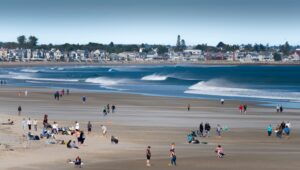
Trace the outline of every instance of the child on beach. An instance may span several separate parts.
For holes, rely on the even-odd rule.
[[[152,147],[148,146],[146,152],[146,160],[147,158],[146,162],[146,166],[151,166],[150,161],[151,157],[151,153],[150,148]]]
[[[173,143],[171,144],[170,155],[170,162],[169,166],[174,166],[172,165],[176,166],[176,159],[177,159],[175,151],[175,143]]]
[[[103,125],[101,125],[102,133],[103,136],[106,137],[107,131],[107,127]]]
[[[243,105],[240,105],[239,108],[240,113],[242,114],[243,112],[243,107],[244,109]]]
[[[83,104],[85,104],[87,99],[86,96],[82,96],[82,100]]]
[[[221,133],[223,129],[222,128],[219,124],[218,124],[216,128],[216,132],[219,138],[220,136],[221,138]]]
[[[272,134],[273,129],[271,123],[267,128],[268,137],[269,136],[273,135]]]
[[[216,149],[215,148],[215,152],[216,152],[218,157],[221,158],[223,158],[225,154],[224,155],[223,147],[222,149],[221,145],[218,145]]]

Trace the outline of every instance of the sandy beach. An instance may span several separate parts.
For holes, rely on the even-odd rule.
[[[165,169],[187,169],[194,170],[205,169],[209,170],[226,169],[230,170],[239,169],[270,169],[274,170],[285,169],[294,170],[298,169],[300,150],[299,146],[300,142],[299,130],[300,126],[299,109],[285,109],[283,113],[276,113],[275,108],[257,106],[256,103],[248,103],[236,101],[225,101],[224,106],[215,100],[185,99],[181,98],[161,97],[114,93],[97,93],[90,91],[71,91],[69,96],[64,96],[58,101],[53,98],[54,89],[28,88],[28,96],[24,96],[23,92],[25,88],[16,88],[0,87],[0,123],[6,122],[9,118],[14,121],[14,125],[0,125],[0,169],[46,169],[62,169],[74,169],[74,165],[67,162],[68,158],[74,160],[76,156],[80,156],[84,162],[83,169],[123,170],[144,169],[160,170]],[[80,129],[87,133],[87,122],[91,121],[93,126],[91,134],[86,134],[86,140],[83,145],[79,145],[79,149],[68,149],[64,144],[47,144],[47,139],[42,139],[38,141],[28,141],[26,137],[28,130],[23,130],[21,124],[22,118],[38,119],[38,131],[31,134],[40,135],[44,113],[49,115],[49,123],[57,122],[60,128],[74,126],[75,121],[80,122]],[[200,142],[207,142],[207,144],[188,144],[185,137],[193,130],[197,130],[201,122],[209,122],[212,128],[210,137],[198,137]],[[270,123],[274,127],[283,121],[290,121],[292,128],[290,137],[283,136],[280,140],[274,133],[271,137],[267,136],[266,128]],[[171,142],[175,142],[178,166],[169,168],[169,151]],[[105,104],[116,105],[116,112],[103,116],[102,109]],[[145,150],[150,144],[152,154],[151,167],[146,167]],[[216,156],[215,149],[218,144],[223,146],[226,156],[221,159]],[[217,124],[230,129],[222,133],[222,137],[217,137],[215,131]],[[75,136],[58,134],[55,139],[68,140],[76,140]],[[239,104],[248,104],[247,114],[241,114],[238,110]],[[108,138],[102,136],[100,124],[108,127]],[[110,135],[118,136],[120,144],[111,144]],[[23,106],[21,116],[16,113],[19,105]],[[86,104],[81,101],[82,95],[87,97]],[[191,110],[187,112],[187,104],[191,104]],[[21,96],[17,95],[21,91]]]

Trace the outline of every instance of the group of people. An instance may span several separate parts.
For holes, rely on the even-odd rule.
[[[7,84],[7,81],[5,80],[0,80],[0,84],[1,86]]]
[[[65,95],[65,89],[61,89],[63,90],[57,91],[54,93],[54,99],[57,100],[58,100]],[[69,95],[70,92],[68,88],[66,91],[66,95]]]
[[[102,111],[104,116],[107,116],[111,111],[111,113],[115,113],[116,107],[115,105],[110,106],[108,103],[106,106],[104,106]]]
[[[240,113],[242,114],[242,113],[246,114],[248,107],[245,103],[244,105],[240,105],[239,108]]]
[[[37,120],[35,119],[32,121],[30,117],[26,120],[27,119],[23,118],[22,123],[22,129],[24,130],[28,129],[26,130],[31,131],[32,129],[32,124],[35,132],[36,131],[38,130],[37,124]]]
[[[208,137],[210,135],[211,125],[208,123],[203,124],[202,121],[199,126],[199,130],[198,133],[200,137]]]
[[[276,106],[276,112],[278,113],[279,112],[283,112],[283,106],[278,104]]]
[[[290,136],[291,130],[291,123],[289,121],[285,122],[284,121],[282,122],[276,126],[276,129],[275,127],[274,131],[276,135],[276,137],[281,138],[282,138],[283,135],[286,135],[288,137]],[[273,130],[273,128],[271,124],[269,126],[268,124],[267,131],[268,136],[272,136]]]

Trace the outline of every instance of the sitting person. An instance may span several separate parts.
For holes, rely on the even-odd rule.
[[[74,162],[75,167],[80,168],[81,168],[82,162],[81,163],[81,158],[78,156],[77,156]]]
[[[118,144],[119,141],[117,137],[113,136],[111,136],[111,143],[114,144]]]
[[[219,146],[215,149],[215,153],[216,152],[218,157],[221,158],[223,158],[225,154],[224,155],[223,147],[222,149],[221,145],[217,145]]]
[[[73,143],[70,139],[67,144],[67,148],[71,149],[74,148],[79,149],[79,148],[76,144],[74,140]]]
[[[14,123],[15,122],[9,119],[8,120],[8,121],[4,123],[1,124],[4,125],[13,125]]]
[[[40,140],[39,136],[35,135],[32,135],[31,132],[28,132],[28,139],[31,140]]]
[[[192,135],[194,134],[189,134],[188,136],[187,134],[187,139],[188,143],[195,144],[199,144],[200,143],[199,140],[195,139],[196,138]]]

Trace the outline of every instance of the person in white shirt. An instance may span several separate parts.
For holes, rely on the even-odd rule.
[[[33,122],[34,130],[37,131],[37,120],[35,118]]]
[[[103,125],[101,125],[102,133],[103,136],[106,136],[107,132],[107,127]]]
[[[291,123],[288,121],[286,124],[287,127],[290,128],[291,128]]]
[[[32,120],[31,122],[30,118],[28,118],[27,123],[29,132],[30,131],[31,131]]]
[[[54,134],[57,134],[58,132],[58,126],[57,122],[54,122],[53,126],[52,124],[52,130]]]
[[[79,124],[76,120],[75,125],[75,130],[79,130],[80,128]]]

